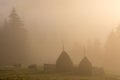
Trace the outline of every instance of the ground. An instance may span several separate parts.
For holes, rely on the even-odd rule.
[[[0,71],[0,80],[120,80],[114,77],[106,76],[108,77],[104,76],[99,77],[101,76],[84,77],[80,77],[79,75],[75,75],[63,74],[54,74],[56,73],[52,74],[53,73],[49,74],[37,71],[32,70],[28,71],[22,70],[17,71],[19,70],[10,71],[12,70],[2,70],[4,71]]]

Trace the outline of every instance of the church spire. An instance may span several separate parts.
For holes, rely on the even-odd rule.
[[[86,49],[87,48],[83,47],[83,56],[86,57]]]
[[[64,43],[62,39],[62,46],[64,52]]]

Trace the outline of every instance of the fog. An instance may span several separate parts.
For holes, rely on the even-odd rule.
[[[84,54],[82,49],[79,52],[79,45],[82,48],[86,45],[91,44],[98,40],[101,42],[101,46],[104,47],[104,45],[109,35],[112,30],[116,30],[120,23],[120,1],[118,0],[0,0],[0,19],[2,25],[4,21],[7,18],[11,12],[12,9],[15,8],[18,14],[24,23],[26,29],[28,30],[29,34],[29,41],[31,46],[31,50],[28,56],[31,60],[27,63],[45,64],[43,63],[55,63],[56,60],[60,54],[62,50],[63,44],[64,43],[65,50],[71,57],[74,63],[74,64],[78,64],[81,59],[82,59]],[[94,65],[96,66],[100,66],[108,68],[104,60],[106,59],[109,53],[102,52],[95,54],[97,53],[92,53],[86,52],[86,54]],[[117,65],[113,66],[112,66],[112,70],[120,72],[119,66],[120,67],[119,61],[120,59],[118,59]],[[74,48],[76,49],[76,53],[74,53]],[[110,54],[110,56],[114,56],[114,54]],[[112,59],[115,59],[116,55],[115,57]]]

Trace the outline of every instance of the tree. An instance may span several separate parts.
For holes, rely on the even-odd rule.
[[[79,64],[80,59],[83,57],[83,45],[78,43],[75,43],[72,48],[70,52],[71,53],[71,57],[74,59],[74,63],[77,64]]]
[[[118,26],[118,28],[110,33],[110,34],[105,44],[105,64],[104,62],[106,69],[114,71],[119,71],[120,70],[119,67],[120,67],[119,63],[119,59],[120,55],[119,56],[120,50],[120,26]]]
[[[6,63],[11,65],[12,64],[25,64],[27,61],[27,57],[28,51],[27,53],[28,49],[28,34],[26,29],[25,28],[23,23],[20,18],[16,12],[17,11],[13,8],[12,12],[11,13],[7,22],[6,24],[5,22],[4,31],[4,38],[5,42],[4,40],[5,51],[4,51]]]
[[[3,59],[4,55],[3,53],[4,49],[4,44],[3,46],[4,37],[2,27],[0,24],[0,60],[1,66],[4,62],[3,61],[4,57]]]
[[[99,39],[96,39],[93,44],[93,56],[94,54],[93,59],[93,63],[94,63],[98,66],[103,66],[103,57],[104,53],[103,55],[103,49],[102,44]]]

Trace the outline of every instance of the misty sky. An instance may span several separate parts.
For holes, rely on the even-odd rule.
[[[59,29],[59,27],[64,27],[65,31],[67,34],[67,36],[74,36],[75,40],[80,40],[79,36],[85,36],[88,38],[100,38],[103,40],[111,29],[115,27],[119,24],[120,20],[120,5],[119,7],[120,1],[118,0],[0,0],[0,7],[1,9],[0,14],[1,16],[7,14],[12,7],[16,7],[19,12],[19,13],[26,23],[29,23],[30,26],[31,25],[36,26],[34,29],[36,28],[36,30],[40,29],[44,29],[40,26],[42,25],[47,26],[43,28],[46,30],[47,29],[57,27],[55,28]],[[55,26],[53,27],[48,27],[48,25]],[[29,22],[30,22],[32,23],[30,24]]]

